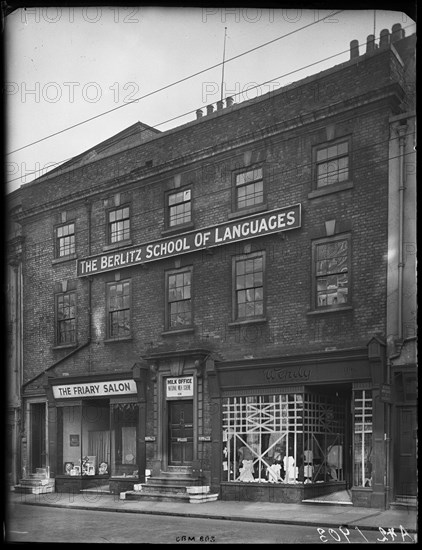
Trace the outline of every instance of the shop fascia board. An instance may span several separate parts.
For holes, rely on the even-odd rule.
[[[284,367],[288,367],[308,365],[317,365],[323,363],[329,363],[341,361],[368,361],[368,351],[366,347],[363,348],[353,348],[337,350],[307,352],[303,354],[282,357],[278,356],[264,357],[257,357],[231,361],[215,361],[217,370],[236,369],[242,368],[245,369],[252,368]]]
[[[72,384],[98,382],[120,380],[129,380],[134,379],[133,370],[137,366],[135,365],[126,371],[114,372],[104,372],[101,374],[93,374],[83,375],[54,377],[48,377],[48,383],[50,386],[68,384]]]

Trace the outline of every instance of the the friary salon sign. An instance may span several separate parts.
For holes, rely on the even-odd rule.
[[[65,398],[72,398],[86,396],[107,396],[133,394],[137,392],[136,382],[133,380],[118,380],[116,381],[98,382],[74,384],[57,385],[52,387],[54,396],[56,399]]]
[[[289,207],[273,210],[263,214],[245,217],[232,222],[220,224],[195,231],[186,232],[175,237],[164,238],[153,242],[98,255],[83,259],[77,261],[77,276],[83,276],[95,274],[154,261],[178,255],[201,250],[297,228],[301,226],[301,205],[297,204]]]

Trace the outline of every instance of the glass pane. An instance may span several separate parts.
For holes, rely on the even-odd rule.
[[[338,155],[348,154],[348,142],[344,142],[339,144],[338,145]]]
[[[253,273],[254,269],[254,260],[252,259],[250,260],[246,260],[245,263],[245,273]]]
[[[237,261],[236,264],[236,271],[238,275],[240,275],[244,274],[245,270],[245,263],[242,259],[242,261]]]
[[[111,472],[114,477],[137,478],[139,474],[137,463],[137,447],[136,443],[138,434],[137,430],[138,422],[138,405],[134,403],[119,403],[112,405],[111,424],[111,432],[112,436],[111,447]]]

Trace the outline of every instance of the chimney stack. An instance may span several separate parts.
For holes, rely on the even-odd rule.
[[[380,33],[380,46],[379,44],[380,49],[383,49],[388,48],[390,41],[390,34],[388,29],[382,29]]]
[[[203,113],[202,109],[198,109],[196,112],[196,115],[197,119],[201,118],[203,117]]]
[[[392,30],[390,42],[393,43],[404,38],[405,34],[405,32],[402,28],[400,23],[399,23],[392,25]]]
[[[211,104],[207,106],[207,115],[209,115],[213,113],[214,111],[214,106],[215,105]]]
[[[219,101],[217,101],[217,111],[223,109],[223,101],[221,100]]]
[[[350,43],[350,59],[355,59],[353,58],[359,57],[359,44],[358,40],[352,40]]]
[[[234,100],[233,97],[227,97],[226,100],[226,107],[230,107],[234,104]]]
[[[371,54],[372,53],[376,50],[375,37],[375,36],[371,34],[372,35],[368,35],[367,39],[366,52],[367,54]]]

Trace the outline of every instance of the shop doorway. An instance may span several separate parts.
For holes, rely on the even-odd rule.
[[[168,401],[168,431],[169,465],[188,466],[192,464],[193,458],[193,400],[181,400],[179,401]]]
[[[397,461],[395,491],[396,497],[415,497],[417,493],[417,485],[416,432],[417,428],[416,407],[402,406],[404,407],[397,407]]]
[[[31,471],[35,473],[37,468],[46,468],[46,444],[45,440],[46,436],[46,412],[45,403],[33,403],[30,407],[30,420],[31,434],[30,438],[31,460]]]

